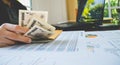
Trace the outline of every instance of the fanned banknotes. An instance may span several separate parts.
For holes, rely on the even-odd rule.
[[[34,42],[47,42],[52,40],[56,38],[61,32],[62,31],[57,31],[56,33],[55,27],[54,27],[51,25],[47,23],[48,13],[47,11],[32,11],[24,10],[20,10],[19,13],[19,24],[20,26],[29,28],[29,32],[28,30],[24,35],[29,37],[33,39]],[[52,37],[53,36],[55,37]]]
[[[47,22],[48,14],[48,12],[46,11],[35,11],[23,10],[19,10],[19,25],[24,27],[27,26],[27,25],[32,17],[32,16],[37,15],[41,21],[46,22]]]

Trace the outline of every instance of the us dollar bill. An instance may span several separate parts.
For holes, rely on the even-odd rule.
[[[23,10],[19,10],[19,25],[23,27],[26,27],[27,25],[30,21],[32,17],[32,16],[36,16],[40,18],[39,19],[43,22],[47,22],[48,18],[48,12],[46,11],[35,11]]]

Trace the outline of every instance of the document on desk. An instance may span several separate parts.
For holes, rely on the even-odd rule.
[[[79,47],[77,46],[78,44],[79,39],[81,39],[85,37],[84,34],[86,32],[82,31],[67,31],[69,32],[65,31],[67,32],[62,32],[54,41],[46,43],[42,43],[38,44],[39,43],[33,44],[21,44],[7,47],[1,48],[0,49],[0,65],[54,65],[59,61],[55,61],[60,59],[59,58],[63,57],[67,57],[72,55],[73,57],[75,56],[71,54],[74,54],[72,53],[77,54],[76,52],[79,52]],[[64,55],[66,56],[63,56]]]
[[[30,44],[22,45],[24,44],[18,45],[16,45],[8,47],[0,48],[0,65],[120,65],[120,45],[119,35],[118,33],[120,32],[119,30],[116,30],[112,31],[100,31],[92,32],[94,31],[89,32],[81,31],[63,31],[60,35],[60,36],[55,39],[56,40],[48,43],[34,44]],[[87,37],[85,36],[89,34],[90,35],[96,35],[96,37]],[[116,35],[116,37],[113,36],[105,37],[109,35],[107,34]]]

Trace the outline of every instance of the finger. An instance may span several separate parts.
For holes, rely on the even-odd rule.
[[[31,38],[25,36],[12,32],[8,31],[3,32],[6,34],[4,37],[11,40],[22,42],[27,43],[31,43]]]
[[[9,46],[9,45],[2,43],[4,44],[0,44],[0,47],[4,47]]]
[[[22,27],[17,25],[6,23],[2,25],[2,27],[10,31],[16,32],[19,33],[26,33],[28,30],[28,28]]]
[[[24,27],[18,26],[18,24],[14,30],[17,32],[22,33],[26,33],[29,29]]]
[[[15,44],[15,42],[11,40],[4,38],[0,38],[0,47],[8,46],[11,45]]]

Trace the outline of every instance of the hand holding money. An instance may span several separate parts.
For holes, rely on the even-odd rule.
[[[29,28],[29,30],[26,34],[25,32],[25,35],[28,36],[33,39],[46,39],[53,34],[54,34],[55,29],[56,28],[51,25],[47,23],[48,13],[47,11],[34,11],[20,10],[19,13],[19,24],[20,26]]]
[[[16,44],[16,42],[30,43],[31,43],[31,39],[30,38],[23,35],[21,35],[25,33],[29,30],[27,28],[16,25],[8,23],[5,23],[1,25],[0,28],[0,47],[2,47]]]

